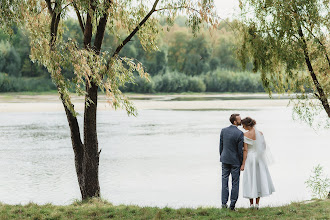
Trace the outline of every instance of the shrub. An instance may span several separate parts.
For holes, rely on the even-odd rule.
[[[50,79],[46,78],[35,77],[31,78],[24,78],[20,77],[8,76],[8,74],[2,73],[0,73],[0,92],[15,92],[30,91],[34,91],[39,92],[55,90],[56,88],[55,86]]]
[[[248,72],[234,72],[225,70],[217,69],[216,71],[210,72],[204,75],[204,81],[206,85],[206,91],[209,92],[264,92],[261,80],[259,74]]]
[[[313,168],[312,173],[308,180],[305,182],[310,189],[311,189],[313,196],[320,199],[324,199],[327,197],[330,187],[330,180],[328,177],[324,177],[323,174],[323,168],[319,163],[317,166]]]
[[[194,92],[252,92],[250,93],[259,92],[264,92],[264,91],[259,74],[248,72],[235,72],[224,70],[217,69],[216,71],[210,72],[204,75],[194,76],[188,76],[182,73],[174,72],[168,72],[150,77],[150,82],[145,79],[139,78],[141,77],[136,77],[136,81],[135,84],[130,83],[125,85],[122,89],[123,92],[144,93],[152,93],[156,92],[167,93]]]
[[[168,93],[175,92],[183,92],[187,91],[188,83],[188,76],[184,75],[186,74],[175,72],[166,72],[165,74],[161,75],[156,75],[153,79],[155,83],[155,91],[158,92],[170,92]]]
[[[189,77],[188,82],[188,84],[187,91],[192,92],[205,92],[206,88],[206,86],[204,82],[202,77],[198,77],[197,76],[193,77]]]
[[[147,79],[139,77],[136,77],[135,79],[135,83],[128,83],[123,87],[120,89],[124,92],[144,93],[154,93],[155,91],[155,84],[150,77],[150,81],[147,80]]]

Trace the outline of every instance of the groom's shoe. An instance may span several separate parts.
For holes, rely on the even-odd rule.
[[[228,208],[226,204],[222,204],[221,208],[223,209],[227,209]]]
[[[230,210],[236,212],[237,212],[237,209],[234,207],[230,207]]]

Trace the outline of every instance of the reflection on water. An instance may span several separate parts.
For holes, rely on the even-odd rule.
[[[129,204],[178,207],[220,206],[221,170],[218,147],[220,129],[229,124],[228,117],[234,110],[222,110],[215,111],[182,111],[146,110],[140,111],[138,117],[128,117],[124,111],[98,113],[98,129],[99,145],[102,150],[100,162],[100,180],[102,197],[115,204]],[[80,197],[75,171],[69,130],[64,112],[56,113],[1,113],[0,138],[0,202],[15,204],[33,202],[42,203],[67,204]],[[317,133],[303,124],[292,121],[290,108],[260,108],[255,111],[247,109],[236,109],[243,117],[248,116],[256,118],[259,128],[265,135],[267,142],[276,158],[276,162],[270,169],[276,189],[276,194],[262,200],[262,205],[278,205],[310,198],[304,184],[312,167],[319,163],[325,168],[326,173],[329,173],[330,162],[328,158],[330,151],[328,140],[329,131],[321,131]],[[237,206],[248,206],[248,201],[242,198],[242,191]],[[78,123],[82,123],[81,116]]]

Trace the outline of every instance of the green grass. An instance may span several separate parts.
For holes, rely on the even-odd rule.
[[[32,203],[24,206],[20,205],[10,205],[0,204],[0,220],[11,219],[45,219],[49,220],[62,219],[147,219],[145,220],[154,219],[216,219],[330,219],[330,199],[324,200],[315,200],[310,203],[293,203],[289,205],[278,207],[266,207],[259,210],[252,210],[244,208],[238,208],[238,212],[234,212],[217,208],[199,208],[195,209],[189,208],[174,209],[165,207],[166,208],[129,206],[122,205],[118,206],[113,206],[112,204],[102,200],[94,199],[86,202],[76,202],[67,206],[56,206],[49,204],[40,206]]]

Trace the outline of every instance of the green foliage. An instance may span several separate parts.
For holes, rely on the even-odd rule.
[[[184,92],[188,85],[188,78],[185,74],[176,72],[168,72],[163,75],[159,75],[154,78],[156,86],[157,92]]]
[[[138,79],[133,83],[127,83],[120,89],[124,92],[143,93],[169,93],[192,92],[247,92],[251,93],[260,92],[264,92],[260,78],[260,74],[248,72],[236,72],[219,69],[203,75],[193,76],[189,76],[182,73],[168,71],[164,74],[160,74],[150,77],[149,81],[145,79]]]
[[[294,0],[262,1],[249,0],[247,1],[240,1],[240,6],[242,10],[242,14],[241,21],[236,24],[237,34],[239,32],[237,53],[241,62],[244,64],[250,60],[254,65],[254,71],[260,71],[263,84],[267,92],[271,95],[273,90],[279,93],[288,93],[299,94],[295,97],[301,100],[295,103],[295,113],[304,118],[308,117],[305,121],[310,124],[316,119],[320,108],[324,108],[330,119],[330,110],[327,106],[330,95],[330,87],[329,74],[330,70],[329,47],[329,1],[317,0],[304,0],[298,1]],[[316,99],[320,100],[310,106],[310,99]]]
[[[219,38],[214,52],[215,56],[213,56],[219,60],[219,65],[217,65],[218,67],[227,69],[236,70],[240,70],[242,69],[238,59],[237,58],[235,52],[236,47],[235,42],[235,36],[232,34],[228,35],[223,35]],[[252,69],[248,68],[246,69],[250,70]]]
[[[175,33],[175,37],[170,44],[168,53],[169,67],[173,70],[185,73],[187,75],[199,75],[208,71],[209,71],[209,65],[211,53],[211,43],[207,42],[205,37],[201,35],[194,37],[191,35],[184,32],[180,32],[176,34]]]
[[[206,86],[206,91],[209,92],[265,92],[261,82],[260,78],[260,74],[253,73],[249,72],[236,72],[225,70],[218,69],[218,70],[211,72],[206,74],[204,79]]]
[[[212,39],[207,35],[209,30],[203,29],[200,30],[200,34],[195,38],[184,23],[188,20],[184,17],[179,17],[175,22],[172,29],[180,28],[178,32],[166,32],[158,38],[159,50],[155,51],[145,51],[138,38],[136,37],[125,46],[119,55],[122,57],[132,57],[134,62],[141,62],[145,71],[151,75],[150,79],[139,78],[137,73],[134,75],[135,83],[126,83],[125,87],[121,87],[124,92],[146,93],[165,92],[260,92],[264,91],[260,82],[260,75],[248,73],[238,72],[240,68],[234,53],[234,37],[232,32],[228,25],[228,21],[221,23],[217,35]],[[11,36],[7,35],[0,31],[0,39],[4,40],[6,46],[14,50],[18,53],[22,60],[20,72],[23,77],[36,77],[47,76],[47,70],[36,63],[31,62],[29,57],[30,47],[25,43],[29,40],[24,30],[19,29],[13,26],[13,32]],[[83,47],[83,40],[78,21],[68,18],[64,23],[63,41],[74,41],[79,47]],[[74,60],[61,69],[64,77],[71,80],[77,77],[74,71],[74,65],[78,61]],[[104,48],[113,51],[116,45],[117,37],[109,32],[105,32]],[[1,62],[1,53],[0,56],[0,69],[2,64],[5,65],[6,61]],[[83,84],[78,84],[82,91]],[[70,92],[75,89],[69,88]],[[83,90],[80,94],[84,94]]]
[[[13,92],[32,91],[39,92],[55,90],[56,88],[55,86],[50,79],[41,77],[27,78],[18,77],[10,76],[9,75],[4,73],[0,73],[0,92]]]
[[[14,47],[11,46],[9,42],[6,42],[0,41],[0,72],[4,72],[9,74],[10,75],[15,76],[17,77],[21,75],[20,69],[21,61],[20,57],[19,56]]]
[[[18,77],[20,76],[27,77],[34,77],[45,76],[49,75],[46,69],[40,66],[35,63],[31,62],[29,55],[30,55],[30,50],[29,39],[25,29],[21,29],[14,25],[11,28],[12,32],[10,36],[3,31],[5,30],[0,29],[0,71],[7,73],[10,75]]]
[[[313,196],[320,199],[324,199],[327,198],[328,194],[330,191],[330,180],[328,177],[324,177],[323,172],[323,168],[319,163],[317,166],[313,168],[312,173],[306,182],[305,182],[308,187],[309,187],[311,191]]]

